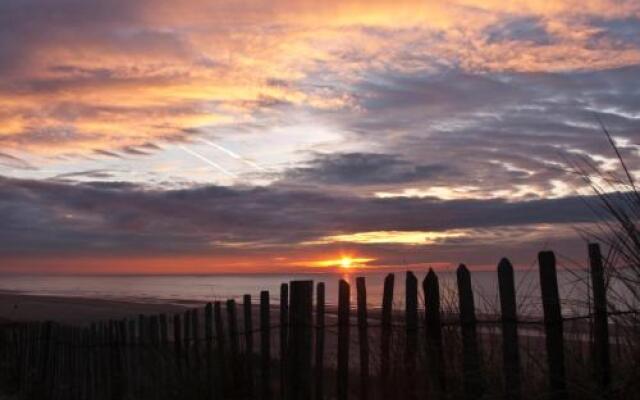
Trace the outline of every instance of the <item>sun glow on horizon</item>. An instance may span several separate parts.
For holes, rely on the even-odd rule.
[[[369,258],[355,257],[347,255],[341,255],[340,258],[327,260],[311,261],[304,265],[315,267],[337,267],[344,270],[352,269],[357,268],[364,267],[370,262],[375,261],[375,258]]]
[[[348,269],[351,268],[353,262],[352,258],[347,256],[343,256],[340,262],[340,267],[344,269]]]

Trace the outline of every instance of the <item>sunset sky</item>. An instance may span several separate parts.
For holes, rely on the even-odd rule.
[[[606,171],[616,169],[615,156],[599,126],[598,116],[611,132],[633,170],[640,170],[640,2],[636,0],[530,1],[458,0],[396,1],[56,0],[1,0],[0,13],[0,272],[164,273],[286,271],[339,266],[343,257],[353,257],[355,266],[410,268],[447,266],[463,262],[473,268],[493,267],[502,256],[509,256],[518,267],[531,266],[539,249],[554,248],[566,262],[585,259],[585,245],[577,232],[594,222],[583,180],[565,170],[582,156]]]

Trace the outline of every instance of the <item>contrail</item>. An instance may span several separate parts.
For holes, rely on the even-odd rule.
[[[186,152],[198,158],[208,164],[212,166],[228,176],[234,178],[238,176],[227,170],[218,164],[210,160],[204,156],[192,150],[187,148],[184,146],[180,145],[179,147]]]
[[[265,168],[252,161],[247,159],[232,151],[228,149],[210,141],[202,138],[200,138],[201,141],[219,150],[236,159],[241,161],[250,166],[258,170],[262,171],[266,171]]]

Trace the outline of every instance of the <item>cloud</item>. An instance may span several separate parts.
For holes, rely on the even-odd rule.
[[[584,157],[601,167],[611,168],[613,156],[593,116],[597,112],[617,139],[633,170],[640,170],[637,145],[640,131],[640,44],[633,40],[639,28],[640,6],[637,1],[542,2],[536,1],[351,1],[207,1],[7,0],[0,3],[0,146],[0,162],[13,177],[42,177],[45,170],[31,170],[37,162],[54,172],[58,181],[3,178],[0,182],[0,252],[7,254],[140,254],[271,255],[285,251],[333,251],[347,245],[376,253],[381,260],[401,261],[402,245],[327,243],[313,249],[299,244],[331,237],[367,237],[373,232],[422,232],[470,231],[461,245],[453,236],[437,243],[420,259],[487,258],[500,251],[481,237],[491,237],[512,251],[525,251],[525,243],[551,237],[573,249],[571,224],[589,224],[593,219],[581,199],[572,196],[581,181],[565,171],[569,160]],[[174,147],[185,143],[198,152],[196,136],[205,136],[270,170],[271,186],[242,187],[244,175],[238,166],[237,186],[195,185],[212,181],[211,172]],[[166,189],[133,184],[152,177]]]
[[[204,128],[224,130],[245,123],[270,124],[278,111],[290,116],[292,110],[313,115],[340,110],[349,112],[360,107],[359,100],[375,102],[360,81],[390,71],[407,78],[404,84],[410,86],[416,72],[438,73],[444,70],[462,70],[466,76],[489,73],[566,72],[615,68],[640,63],[640,48],[630,39],[635,31],[640,8],[635,1],[564,2],[560,5],[544,6],[533,0],[506,5],[501,2],[469,1],[389,1],[294,2],[286,0],[271,2],[251,1],[246,3],[189,1],[182,2],[152,1],[7,0],[0,3],[0,72],[5,78],[0,86],[0,100],[5,108],[0,113],[0,135],[4,147],[39,154],[86,154],[95,150],[118,151],[116,147],[137,146],[183,137],[188,130]],[[489,79],[476,81],[478,93],[457,98],[462,103],[492,101],[480,93],[501,90],[481,84],[504,86]],[[406,86],[400,89],[406,102],[428,100],[425,93],[411,93]],[[446,84],[431,96],[432,102],[449,101]]]
[[[13,168],[24,170],[32,170],[37,169],[31,165],[26,161],[18,157],[8,154],[0,152],[0,165],[8,167]]]
[[[568,73],[508,73],[476,75],[453,69],[439,74],[396,75],[393,71],[371,76],[361,82],[358,91],[368,94],[361,101],[358,113],[331,114],[327,117],[340,122],[346,131],[351,132],[351,140],[361,142],[374,149],[384,149],[385,154],[400,154],[404,160],[415,165],[441,165],[456,173],[435,175],[427,182],[409,185],[399,179],[396,185],[389,184],[385,191],[402,191],[407,189],[428,190],[430,186],[475,187],[475,197],[543,197],[567,195],[583,185],[580,178],[567,172],[571,167],[570,162],[584,156],[599,167],[615,168],[614,155],[595,117],[600,117],[620,143],[625,157],[634,170],[640,169],[636,145],[640,138],[638,86],[631,77],[640,73],[640,68],[635,66],[612,70]],[[568,186],[561,190],[559,181]]]
[[[106,170],[102,170],[98,169],[99,170],[91,170],[59,174],[52,178],[54,180],[63,180],[71,178],[84,178],[93,180],[98,179],[108,179],[113,177],[113,175],[110,171]]]
[[[489,42],[504,42],[513,41],[532,42],[538,45],[551,45],[552,40],[545,27],[544,23],[541,18],[527,17],[516,17],[490,27],[487,31]]]
[[[406,198],[374,199],[348,195],[273,188],[227,188],[212,186],[175,190],[155,190],[132,184],[116,183],[78,183],[30,181],[1,178],[0,183],[0,217],[4,223],[0,235],[0,252],[7,255],[88,254],[128,254],[143,255],[172,254],[193,255],[266,251],[275,254],[298,248],[300,244],[333,236],[382,231],[409,232],[442,232],[464,230],[500,229],[506,225],[512,230],[528,230],[530,225],[590,223],[595,218],[586,203],[593,199],[570,198],[521,202],[509,202],[503,199],[442,201],[432,198],[414,199]]]
[[[347,189],[352,186],[388,184],[401,184],[430,181],[437,177],[442,178],[449,176],[454,173],[451,166],[439,164],[415,165],[395,155],[372,153],[334,153],[332,154],[319,154],[309,162],[307,166],[289,169],[286,173],[284,182],[320,185],[344,185]]]

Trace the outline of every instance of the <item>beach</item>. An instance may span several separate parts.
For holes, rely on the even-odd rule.
[[[176,313],[184,310],[189,304],[194,307],[195,303],[184,302],[184,306],[174,303],[145,303],[76,297],[47,296],[1,293],[0,298],[0,321],[5,322],[52,321],[74,325],[85,325],[93,321],[128,318],[141,314]]]

